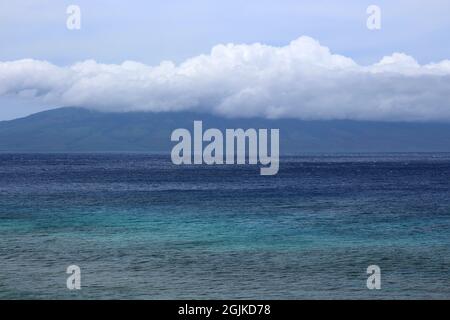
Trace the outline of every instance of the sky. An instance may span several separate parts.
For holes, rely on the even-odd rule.
[[[86,1],[0,0],[0,120],[8,120],[51,108],[72,105],[111,111],[147,110],[158,111],[199,110],[232,116],[292,117],[307,119],[337,119],[450,121],[450,43],[448,36],[450,29],[450,2],[445,0],[413,1],[339,1],[331,0],[299,1],[232,0],[224,1],[199,0],[185,1],[114,1],[92,0]],[[381,30],[368,30],[366,8],[373,3],[381,8]],[[66,9],[73,3],[81,8],[81,30],[68,30]]]

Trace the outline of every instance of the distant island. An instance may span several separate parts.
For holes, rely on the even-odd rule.
[[[169,153],[173,145],[170,139],[171,132],[176,128],[191,127],[194,120],[202,120],[207,126],[221,129],[232,128],[280,128],[280,154],[285,154],[359,152],[450,152],[450,123],[385,122],[334,120],[307,121],[294,119],[226,118],[213,115],[188,112],[165,112],[161,113],[143,112],[107,113],[80,108],[66,107],[37,113],[24,118],[0,122],[0,152],[148,152]]]

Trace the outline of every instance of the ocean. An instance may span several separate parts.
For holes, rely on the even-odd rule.
[[[174,166],[168,155],[130,154],[0,154],[0,299],[387,299],[450,299],[450,154],[318,154],[282,157],[278,175],[261,177],[258,166],[210,165]],[[381,271],[381,290],[369,290],[366,285],[368,265],[378,265]],[[66,268],[75,264],[81,268],[81,290],[68,290]]]

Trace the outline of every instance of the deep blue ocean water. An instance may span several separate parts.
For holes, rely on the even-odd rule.
[[[91,154],[2,154],[0,158],[0,299],[42,298],[135,299],[242,299],[360,298],[364,299],[415,298],[450,298],[450,154],[383,154],[313,155],[282,158],[278,176],[259,176],[259,166],[173,166],[168,155],[112,154],[95,155]],[[66,287],[66,267],[73,264],[80,265],[82,290],[69,291]],[[381,267],[382,290],[368,290],[366,268],[373,263]]]

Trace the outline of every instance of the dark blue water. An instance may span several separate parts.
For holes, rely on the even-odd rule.
[[[450,298],[450,154],[435,154],[322,155],[283,158],[277,176],[259,176],[259,166],[173,166],[168,156],[139,155],[21,155],[0,155],[0,298],[122,298],[151,299],[194,298],[249,298],[253,299],[350,298]],[[72,264],[80,266],[82,274],[82,290],[72,292],[66,288],[66,267]],[[366,268],[373,263],[381,267],[382,290],[368,290]]]

